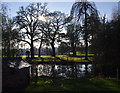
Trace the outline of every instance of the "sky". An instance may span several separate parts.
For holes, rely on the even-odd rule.
[[[113,10],[117,8],[118,4],[118,2],[95,2],[97,8],[100,13],[100,14],[102,17],[105,13],[107,18],[109,21],[112,17],[112,12],[115,11]],[[47,6],[48,10],[52,12],[53,11],[59,11],[64,12],[64,13],[69,15],[70,13],[71,8],[74,2],[46,2],[49,4]],[[27,7],[25,6],[30,5],[28,4],[33,2],[2,2],[7,5],[9,10],[9,15],[12,17],[16,16],[18,14],[16,12],[18,11],[20,6],[22,6]]]
[[[108,20],[111,20],[112,16],[112,11],[113,13],[114,9],[116,9],[118,5],[118,2],[95,2],[97,9],[100,13],[100,14],[102,17],[105,13]],[[48,2],[48,3],[47,7],[49,11],[53,12],[54,11],[60,11],[64,13],[69,15],[70,13],[70,11],[74,2]],[[18,11],[20,6],[22,6],[27,7],[25,6],[30,5],[28,4],[33,2],[4,2],[4,5],[5,3],[8,7],[9,11],[9,16],[12,17],[16,16],[18,14],[16,12]],[[37,43],[35,46],[38,45]],[[58,46],[57,44],[56,47]]]

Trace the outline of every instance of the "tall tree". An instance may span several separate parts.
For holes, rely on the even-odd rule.
[[[43,32],[46,37],[45,38],[48,43],[49,41],[50,46],[51,44],[52,50],[52,56],[56,56],[55,51],[55,43],[60,42],[61,38],[64,34],[65,33],[62,33],[63,26],[65,23],[64,19],[65,21],[65,14],[58,11],[54,11],[56,12],[50,13],[46,16],[46,21],[42,22],[44,23],[42,24],[40,29],[42,30],[40,31],[44,31]]]
[[[101,28],[99,32],[98,30],[96,37],[94,38],[94,42],[92,42],[92,46],[93,48],[91,49],[95,49],[94,52],[98,55],[96,55],[94,64],[99,64],[99,65],[96,69],[95,67],[95,71],[99,71],[96,73],[100,73],[106,76],[116,76],[116,71],[117,73],[116,69],[118,70],[120,67],[119,59],[120,53],[120,46],[118,42],[119,42],[120,32],[119,33],[120,25],[119,27],[120,23],[120,18],[118,15],[117,20],[116,19],[116,18],[110,22],[105,22],[105,17],[104,17],[102,22],[101,23],[100,28]]]
[[[1,13],[2,17],[1,15],[2,19],[1,25],[2,27],[2,49],[3,49],[2,53],[3,51],[2,55],[5,56],[9,57],[15,54],[15,52],[14,54],[12,50],[14,50],[14,49],[17,44],[16,36],[17,37],[18,37],[18,33],[12,29],[13,25],[13,20],[8,16],[8,12],[7,7],[6,5],[2,4],[1,11]]]
[[[46,6],[46,4],[42,5],[41,3],[37,3],[37,4],[32,3],[25,8],[23,6],[21,7],[20,8],[18,12],[17,11],[17,16],[15,18],[15,25],[16,25],[18,29],[17,29],[21,35],[21,38],[18,38],[19,41],[22,41],[30,45],[31,56],[33,59],[34,55],[34,42],[35,42],[40,39],[41,39],[41,31],[39,31],[39,27],[38,27],[40,23],[41,19],[42,21],[41,16],[42,16],[46,15],[44,14],[47,13]]]
[[[90,14],[98,15],[98,13],[94,3],[89,2],[86,0],[81,0],[81,2],[75,2],[72,7],[71,12],[71,16],[73,16],[77,17],[78,20],[83,19],[84,19],[83,22],[84,20],[83,25],[84,23],[84,28],[85,36],[84,34],[85,42],[85,59],[88,60],[88,36],[87,23],[87,19]]]
[[[100,24],[100,20],[99,17],[93,14],[92,14],[88,17],[87,21],[88,27],[87,25],[88,33],[88,38],[92,37],[90,38],[93,39],[94,39],[96,34],[99,29]]]
[[[69,48],[70,47],[66,44],[68,43],[62,42],[61,43],[58,47],[58,54],[64,55],[63,54],[68,52]]]
[[[73,52],[73,56],[76,56],[76,50],[80,44],[81,30],[80,24],[79,24],[71,23],[73,24],[69,24],[67,27],[67,36],[66,37],[68,41],[69,39],[69,42],[67,43],[69,47],[70,47],[72,52]]]
[[[43,42],[43,38],[41,38],[41,40],[38,51],[38,57],[42,56],[41,55],[41,49]]]

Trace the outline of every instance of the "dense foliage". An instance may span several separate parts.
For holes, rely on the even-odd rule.
[[[91,44],[93,45],[91,45],[93,52],[94,50],[95,58],[95,62],[93,63],[98,64],[99,64],[99,68],[95,67],[98,72],[99,73],[109,76],[116,76],[117,73],[118,75],[117,71],[120,67],[119,59],[120,53],[120,46],[119,41],[120,33],[119,29],[120,31],[120,15],[119,17],[118,15],[117,20],[113,20],[110,22],[102,23],[98,26],[101,27],[98,29],[100,30],[96,32],[96,35],[94,39],[93,39]]]
[[[16,50],[18,50],[17,45],[18,45],[18,41],[17,41],[16,37],[20,37],[19,36],[18,32],[12,29],[13,25],[13,21],[8,15],[8,13],[7,6],[2,4],[1,11],[0,15],[1,14],[2,23],[1,21],[2,33],[2,56],[12,57],[10,56],[15,57],[13,56],[18,55],[18,51]]]

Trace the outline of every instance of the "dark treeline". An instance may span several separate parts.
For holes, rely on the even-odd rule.
[[[118,15],[116,19],[112,19],[112,21],[108,22],[105,21],[105,16],[104,18],[99,26],[99,28],[95,35],[95,38],[91,40],[91,48],[94,54],[95,54],[94,61],[93,63],[96,63],[94,64],[95,66],[95,71],[98,75],[98,71],[101,75],[111,76],[115,76],[116,77],[117,75],[117,78],[119,73],[120,67],[119,59],[120,53],[120,47],[119,43],[120,31],[119,33],[120,27],[120,15]]]
[[[13,24],[13,19],[11,19],[8,15],[7,7],[3,4],[2,3],[1,11],[1,13],[0,11],[2,22],[1,20],[2,32],[2,55],[5,56],[10,57],[10,56],[14,57],[16,53],[17,55],[18,53],[17,46],[18,40],[15,38],[20,36],[19,35],[18,33],[20,32],[14,31],[12,30]]]

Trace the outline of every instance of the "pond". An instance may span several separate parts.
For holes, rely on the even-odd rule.
[[[75,64],[69,65],[71,64],[67,65],[69,64],[64,65],[66,64],[62,65],[64,64],[59,65],[61,64],[57,65],[59,64],[39,64],[35,65],[35,64],[31,66],[30,73],[31,77],[36,76],[41,76],[56,77],[83,77],[87,75],[91,75],[92,73],[92,64],[86,64],[88,65],[84,64]]]

